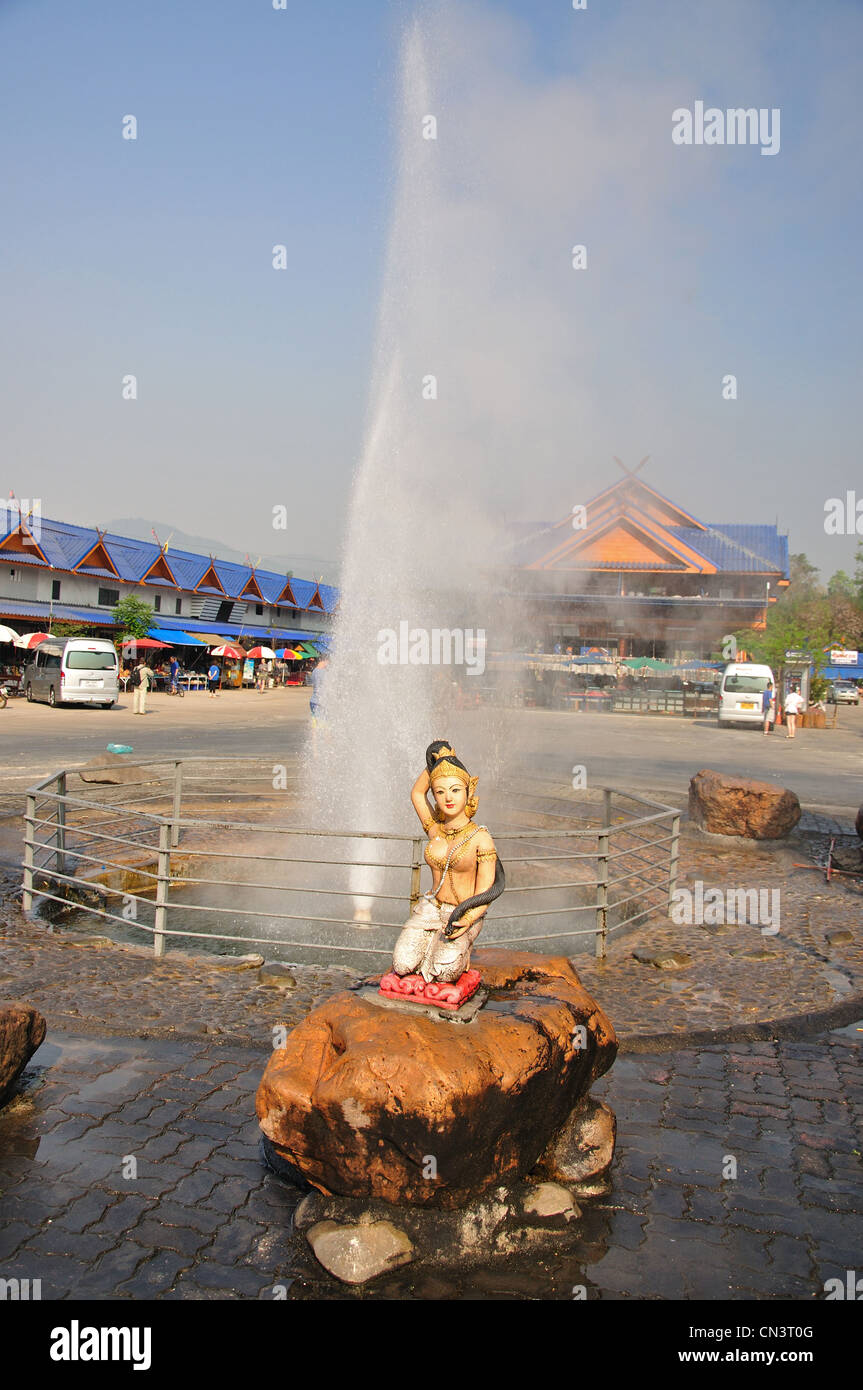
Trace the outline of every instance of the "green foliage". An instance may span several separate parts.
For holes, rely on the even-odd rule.
[[[806,652],[810,655],[814,669],[812,691],[823,688],[826,692],[826,683],[819,674],[829,662],[829,649],[837,647],[863,648],[863,544],[858,549],[857,578],[853,581],[842,570],[833,575],[825,591],[817,582],[818,572],[803,553],[790,557],[791,585],[768,610],[765,629],[758,631],[745,629],[735,634],[739,646],[749,652],[753,660],[769,664],[777,675],[785,660],[785,653],[790,650]]]
[[[790,591],[798,600],[815,595],[820,591],[818,568],[811,564],[804,553],[790,555],[789,560]]]
[[[857,588],[854,581],[845,571],[841,570],[834,573],[827,585],[827,595],[831,597],[844,597],[854,601],[857,595]]]
[[[97,628],[90,624],[69,620],[54,620],[51,624],[51,635],[63,640],[74,637],[106,636],[104,628]]]
[[[114,608],[112,614],[117,630],[118,635],[124,638],[142,638],[147,636],[154,619],[154,610],[150,605],[132,595],[127,595]]]

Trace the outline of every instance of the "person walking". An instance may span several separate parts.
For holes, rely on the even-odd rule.
[[[131,681],[133,689],[133,714],[146,714],[146,707],[147,693],[152,687],[154,673],[143,658],[139,658],[132,672]]]
[[[209,694],[211,698],[217,697],[219,693],[220,675],[220,667],[214,659],[208,670],[208,682]]]
[[[171,656],[169,671],[170,677],[170,693],[176,694],[178,690],[179,666],[179,662],[175,655]]]
[[[803,696],[793,687],[785,697],[784,706],[787,727],[786,738],[792,740],[795,736],[797,718],[804,706]]]
[[[763,732],[766,736],[770,731],[770,726],[775,722],[775,692],[771,681],[768,681],[765,689],[762,693]]]

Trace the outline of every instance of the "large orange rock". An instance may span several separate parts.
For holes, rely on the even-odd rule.
[[[261,1128],[275,1156],[323,1193],[450,1208],[462,1206],[491,1188],[527,1175],[596,1078],[609,1068],[618,1048],[613,1028],[566,958],[488,949],[472,954],[490,998],[470,1024],[385,1009],[349,990],[327,999],[288,1035],[285,1048],[273,1053],[258,1089],[256,1106]]]
[[[689,815],[694,823],[709,832],[758,839],[778,839],[788,834],[801,818],[801,807],[796,794],[778,784],[731,776],[711,770],[701,770],[691,779],[689,793]]]

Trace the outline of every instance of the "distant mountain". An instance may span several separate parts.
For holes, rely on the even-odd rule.
[[[246,551],[241,551],[216,539],[188,534],[172,526],[168,522],[137,518],[120,518],[98,523],[110,532],[135,539],[153,541],[153,530],[157,533],[160,543],[164,544],[170,540],[168,554],[172,548],[207,555],[241,564],[246,563]],[[310,554],[287,554],[262,554],[257,568],[283,574],[291,572],[298,578],[313,580],[322,579],[327,584],[338,585],[338,561]],[[259,551],[249,550],[248,555],[251,563],[257,563]]]

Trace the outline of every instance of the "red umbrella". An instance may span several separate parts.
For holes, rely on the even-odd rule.
[[[211,655],[239,659],[244,659],[247,654],[245,650],[237,645],[227,644],[217,647],[211,648]]]
[[[50,640],[51,634],[43,632],[36,632],[24,634],[15,642],[16,646],[27,649],[31,649],[46,640]]]
[[[246,651],[246,656],[253,659],[274,659],[276,654],[271,648],[263,646],[256,646]]]
[[[124,653],[129,649],[147,650],[162,649],[168,649],[171,645],[154,639],[146,638],[127,638],[122,641],[122,646]]]

